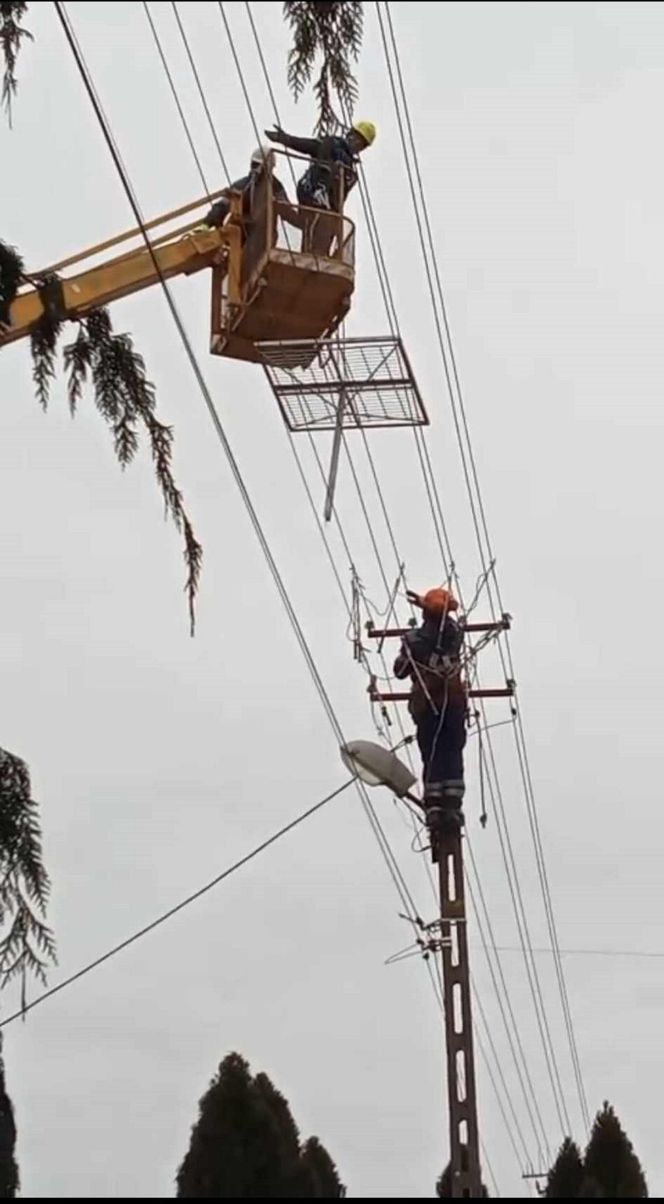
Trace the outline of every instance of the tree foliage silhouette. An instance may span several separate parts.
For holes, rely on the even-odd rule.
[[[313,77],[317,61],[320,60],[320,68],[313,89],[318,106],[317,133],[330,133],[342,123],[335,111],[335,93],[346,113],[352,113],[357,97],[357,83],[351,64],[358,58],[362,43],[363,29],[363,4],[357,0],[333,0],[327,3],[314,0],[287,0],[284,4],[284,16],[292,31],[293,43],[288,62],[288,82],[296,101]]]
[[[544,1193],[547,1198],[579,1198],[584,1182],[584,1171],[583,1160],[579,1148],[570,1138],[566,1138],[561,1146],[555,1161],[548,1175],[546,1188]]]
[[[200,1103],[198,1119],[192,1130],[189,1148],[177,1173],[177,1197],[182,1198],[338,1198],[346,1193],[332,1161],[322,1145],[313,1137],[301,1148],[298,1130],[287,1102],[264,1073],[252,1077],[247,1061],[235,1052],[225,1058]]]
[[[173,429],[157,419],[155,389],[147,377],[144,361],[135,349],[130,334],[115,334],[107,309],[99,308],[79,318],[76,339],[64,348],[64,367],[68,374],[68,398],[73,416],[82,397],[85,383],[91,379],[96,407],[112,433],[115,452],[121,467],[125,468],[135,457],[139,444],[139,430],[146,431],[156,476],[166,511],[183,537],[186,581],[191,633],[195,626],[195,601],[200,580],[203,553],[172,471]],[[41,407],[47,408],[52,384],[56,376],[58,343],[64,325],[47,311],[30,335],[35,393]],[[0,323],[9,324],[11,304],[26,277],[22,258],[14,248],[0,241]],[[42,286],[52,286],[58,282],[41,280]]]
[[[0,1198],[15,1198],[20,1187],[19,1171],[15,1156],[16,1130],[12,1103],[6,1089],[4,1059],[2,1055],[3,1039],[0,1032]]]
[[[173,430],[157,419],[154,385],[147,379],[143,358],[136,352],[129,334],[115,334],[108,311],[101,307],[80,320],[77,338],[64,349],[64,363],[68,373],[68,393],[71,412],[75,413],[88,375],[92,381],[96,407],[112,432],[116,456],[123,469],[133,460],[139,445],[139,431],[142,427],[147,434],[157,481],[160,488],[166,512],[183,535],[185,561],[187,573],[185,588],[188,596],[191,634],[195,626],[195,600],[200,579],[202,548],[194,534],[193,527],[184,505],[183,494],[177,486],[172,471]],[[48,384],[53,374],[52,346],[49,340],[36,353],[32,336],[38,398],[46,405],[48,396]],[[45,395],[40,395],[41,380],[46,382]]]
[[[302,1198],[345,1198],[346,1189],[340,1180],[336,1166],[325,1148],[316,1137],[311,1137],[305,1142],[300,1155],[300,1189],[297,1194]]]
[[[588,1199],[611,1198],[646,1198],[648,1194],[646,1180],[638,1158],[612,1107],[606,1101],[595,1119],[584,1157],[575,1143],[568,1137],[563,1143],[548,1176],[544,1195],[549,1198],[583,1198]]]
[[[16,979],[20,980],[24,1002],[28,975],[45,983],[47,965],[55,961],[55,944],[53,935],[45,920],[50,884],[43,862],[40,830],[36,803],[31,798],[29,770],[21,759],[0,748],[0,990]]]
[[[606,1101],[594,1122],[584,1160],[585,1181],[583,1195],[603,1198],[647,1198],[648,1194],[646,1180],[639,1160],[612,1106]]]
[[[23,41],[33,40],[30,32],[20,24],[28,9],[28,4],[19,0],[0,0],[0,44],[4,61],[4,71],[2,87],[2,105],[6,110],[10,126],[12,118],[12,104],[17,92],[18,83],[16,73],[17,60]]]

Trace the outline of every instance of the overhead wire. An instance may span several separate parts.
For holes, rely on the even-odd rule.
[[[399,337],[399,324],[371,199],[360,163],[359,189],[371,244],[392,336]],[[418,454],[443,561],[448,572],[447,562],[452,559],[442,508],[428,451],[421,432],[417,426],[414,431]],[[245,8],[270,100],[277,123],[281,125],[279,109],[263,51],[262,44],[249,0],[245,0]],[[363,429],[363,441],[390,539],[395,555],[399,558],[391,522],[366,434]],[[292,177],[295,183],[294,173],[289,160]],[[230,31],[226,20],[227,33],[230,37]],[[249,104],[248,94],[245,89],[245,96]],[[421,437],[424,445],[424,451],[420,443]],[[256,121],[253,128],[257,129]],[[236,66],[239,61],[236,56]]]
[[[218,6],[242,91],[255,135],[260,141],[260,130],[233,35],[224,6],[223,0],[218,0]],[[341,438],[357,492],[358,498],[384,587],[388,593],[390,588],[384,569],[376,538],[359,482],[356,468],[345,433]],[[245,2],[245,10],[248,15],[260,62],[277,122],[280,123],[279,112],[257,29],[249,4]],[[365,447],[392,543],[396,554],[396,543],[370,448],[365,436]],[[288,160],[293,180],[295,179],[292,163]],[[313,435],[309,432],[310,446],[314,446]]]
[[[292,830],[319,811],[354,783],[355,777],[350,777],[337,788],[282,827],[205,884],[122,941],[31,1001],[25,1003],[20,1010],[0,1021],[0,1030],[62,991],[143,938],[205,895],[246,865]]]
[[[298,467],[300,471],[304,483],[306,488],[306,477],[302,470],[301,465],[298,460]],[[384,500],[380,494],[381,498],[381,502],[383,506],[385,516],[388,522],[389,527],[389,520],[386,511]],[[247,8],[252,22],[252,26],[255,31],[255,25],[253,25],[253,18],[251,14],[251,10],[247,4]],[[372,465],[376,482],[377,486],[378,484],[377,476],[375,473],[375,469]],[[220,2],[219,6],[223,17],[223,8]],[[330,563],[334,566],[333,558],[330,555]],[[319,530],[322,535],[322,529],[320,526],[320,522],[318,519]],[[326,542],[326,548],[329,556],[329,547]],[[239,63],[236,56],[236,64],[239,69]],[[245,94],[248,100],[248,95],[245,89]],[[395,547],[393,537],[392,535],[393,545]],[[311,501],[312,501],[310,493],[309,495]],[[259,48],[260,50],[260,43]],[[361,491],[360,496],[361,498]],[[262,49],[261,52],[262,55]],[[337,576],[338,578],[338,573]]]
[[[498,1106],[499,1112],[518,1166],[521,1173],[532,1163],[524,1136],[519,1123],[511,1093],[484,1009],[477,984],[471,975],[471,991],[477,1005],[478,1016],[484,1024],[486,1040],[482,1037],[477,1018],[473,1018],[473,1036]],[[428,958],[425,963],[429,972],[438,1006],[443,1019],[445,1015],[444,993],[440,958]],[[495,1194],[499,1195],[497,1182],[483,1141],[480,1142],[483,1158],[493,1179]],[[487,1041],[494,1060],[497,1077],[487,1050]],[[521,1143],[523,1153],[519,1150],[515,1131]],[[507,1108],[503,1099],[499,1082],[507,1102]],[[512,1120],[508,1115],[507,1109],[511,1111]]]
[[[347,437],[343,434],[342,441],[361,508],[384,588],[389,595],[390,588],[354,461],[350,449]],[[382,489],[365,430],[361,428],[365,449],[391,544],[399,570],[403,563],[398,547]],[[250,3],[245,0],[245,8],[276,122],[281,126],[281,117]],[[220,10],[247,106],[254,129],[258,136],[258,126],[231,30],[225,12],[222,0],[218,0]],[[349,563],[354,571],[354,560],[337,511],[333,506],[333,514]],[[309,441],[323,484],[327,483],[326,476],[313,435],[309,431]],[[394,708],[403,738],[405,733],[398,709]],[[303,475],[302,462],[295,452],[299,471]],[[291,161],[288,161],[294,183],[295,177]],[[294,439],[291,433],[290,441],[294,450]],[[316,511],[316,520],[320,530],[320,521]],[[408,755],[412,767],[412,758],[409,751]],[[309,500],[313,504],[309,490]],[[384,656],[382,662],[385,668]]]
[[[471,989],[473,998],[477,1007],[478,1020],[475,1021],[475,1038],[486,1068],[517,1163],[522,1170],[531,1163],[527,1145],[520,1126],[511,1094],[494,1040],[490,1024],[475,981],[471,975]],[[487,1049],[487,1045],[493,1057],[498,1077],[497,1080]],[[498,1083],[504,1094],[512,1119],[508,1116]],[[484,1028],[485,1038],[481,1036],[479,1020]],[[521,1146],[520,1151],[515,1136],[515,1131]]]
[[[269,94],[277,122],[281,124],[276,100],[269,77],[260,39],[251,10],[251,5],[246,1],[245,6],[259,57],[263,70]],[[383,289],[388,314],[392,314],[392,330],[398,332],[398,322],[384,259],[379,243],[376,244],[375,249],[376,262],[381,276],[381,264],[384,278]],[[363,201],[373,242],[377,228],[367,189],[363,194]],[[453,563],[449,541],[446,535],[448,551],[443,550],[444,563]],[[325,480],[324,470],[316,451],[317,460],[322,479]],[[361,500],[361,491],[356,473],[354,473],[354,481]],[[393,542],[393,548],[397,557],[399,556],[398,550],[391,531]],[[431,476],[434,477],[429,457],[428,463]],[[387,589],[387,582],[383,570],[382,574],[384,583]],[[370,525],[365,507],[364,509],[365,518]],[[383,495],[381,495],[382,504],[386,509]],[[442,510],[439,498],[438,499],[438,508]],[[432,508],[435,517],[435,508],[432,501]],[[426,473],[423,468],[424,475],[426,480]]]
[[[543,1150],[547,1150],[547,1157],[550,1162],[550,1151],[547,1134],[525,1055],[519,1028],[515,1015],[501,960],[497,953],[493,928],[470,840],[467,837],[467,846],[476,887],[473,886],[473,879],[467,870],[467,884],[483,949],[512,1055],[530,1123],[536,1140],[540,1162],[543,1162]],[[490,947],[494,955],[498,972],[498,979],[489,951]]]
[[[485,1027],[487,1041],[496,1065],[497,1078],[476,1018],[473,1022],[473,1035],[493,1091],[504,1126],[518,1166],[522,1174],[532,1162],[519,1124],[511,1094],[480,996],[477,985],[471,975],[471,990],[477,1005],[478,1013]],[[426,957],[425,962],[428,971],[437,1005],[443,1019],[445,1015],[444,995],[441,962],[439,957]],[[494,1183],[495,1194],[499,1195],[497,1182],[483,1141],[480,1142],[483,1157]],[[510,1120],[498,1083],[500,1082],[513,1119]],[[523,1153],[519,1150],[515,1134],[515,1128],[522,1145]],[[435,888],[431,879],[435,899],[437,900]],[[417,949],[417,953],[421,956],[421,949]]]
[[[488,757],[485,761],[486,779],[503,861],[507,874],[508,884],[524,958],[529,985],[535,1006],[537,1021],[563,1136],[567,1136],[572,1130],[564,1095],[539,973],[533,954],[533,945],[528,917],[524,902],[520,876],[517,869],[513,845],[507,821],[502,789],[498,775],[494,747],[489,735],[486,739]]]
[[[344,434],[343,444],[361,509],[384,587],[388,595],[390,587],[353,458]],[[218,0],[218,5],[254,131],[259,138],[258,124],[238,53],[222,0]],[[257,29],[249,3],[244,3],[276,121],[280,124],[280,116]],[[371,453],[367,443],[366,448],[395,554],[400,567],[401,563],[393,531]],[[356,574],[355,561],[336,507],[333,507],[333,516],[352,572]],[[320,533],[324,541],[330,563],[334,562],[310,489],[306,483],[307,496]],[[309,431],[309,441],[322,481],[326,483],[325,471],[313,435]],[[296,452],[294,435],[289,432],[289,440],[303,484],[306,478],[300,458]],[[395,710],[402,737],[406,736],[398,710]],[[293,180],[295,179],[292,163],[288,160]],[[408,754],[411,765],[412,759],[409,749]],[[339,576],[335,567],[335,577]],[[385,667],[384,656],[382,662]]]
[[[353,477],[355,488],[358,492],[359,500],[362,507],[366,523],[368,523],[370,534],[372,537],[371,526],[369,516],[364,503],[362,495],[362,489],[359,484],[357,476],[352,467]],[[384,569],[382,569],[383,584],[387,586],[386,574],[384,574]],[[378,563],[380,563],[380,554],[378,554],[374,538],[374,548],[376,552]],[[321,470],[323,479],[324,479],[324,472],[321,465],[318,466]],[[252,18],[252,26],[255,36],[255,26]],[[394,548],[396,555],[398,555],[398,549]],[[260,43],[257,44],[260,52]],[[275,112],[278,120],[278,111]],[[383,507],[384,505],[384,497],[383,499]],[[248,11],[251,12],[251,7]]]
[[[193,157],[199,172],[205,190],[209,192],[208,186],[192,133],[181,103],[168,62],[152,18],[147,0],[143,0],[143,6],[176,107]],[[293,446],[293,452],[298,470],[303,486],[307,492],[331,568],[334,574],[343,604],[349,613],[348,598],[335,561],[332,555],[327,536],[321,523],[310,491],[310,487],[297,450]],[[215,126],[215,141],[218,145],[220,161],[230,184],[230,177]],[[193,57],[187,40],[186,44],[189,51],[189,61],[191,66]],[[186,38],[184,31],[180,22],[181,35]]]
[[[469,432],[467,418],[451,336],[419,165],[389,5],[385,2],[384,7],[390,27],[393,49],[418,183],[423,214],[421,219],[409,158],[380,4],[376,6],[393,94],[413,203],[443,363],[477,540],[483,567],[487,570],[486,559],[494,560]],[[515,729],[519,759],[522,767],[527,809],[533,838],[548,927],[554,949],[558,946],[558,941],[537,817],[531,778],[528,771],[522,721],[518,717]],[[565,980],[560,959],[556,957],[556,971],[578,1095],[585,1124],[590,1120]],[[490,581],[487,574],[487,593],[495,617],[495,606]],[[502,606],[495,568],[491,574],[495,582],[498,604]],[[424,220],[429,241],[428,253],[422,225]],[[443,327],[449,344],[449,362],[443,334]],[[509,639],[506,634],[505,641],[510,665]],[[429,262],[429,256],[433,265],[433,278]],[[440,316],[436,302],[437,298],[440,306]]]
[[[493,747],[489,736],[487,736],[488,760],[485,760],[485,777],[505,871],[532,1000],[557,1114],[563,1136],[568,1135],[571,1128],[564,1095],[539,973],[532,952],[532,940],[510,833],[507,821],[501,785],[498,777]]]
[[[419,162],[389,2],[385,0],[384,5],[409,134],[435,278],[438,299],[446,336],[461,424],[465,438],[469,465],[481,529],[476,528],[478,546],[483,562],[482,534],[486,548],[486,558],[495,565],[492,574],[498,605],[502,611],[502,601],[481,487],[472,445],[466,409],[432,232]],[[567,988],[559,952],[559,941],[543,847],[521,710],[517,699],[517,722],[515,728],[515,737],[524,786],[527,810],[544,903],[546,919],[554,955],[554,961],[572,1064],[582,1116],[586,1129],[590,1128],[590,1116]],[[509,635],[505,632],[505,642],[510,678],[515,678]],[[454,410],[454,396],[450,385],[450,398]],[[488,595],[491,602],[491,586],[488,580]],[[426,249],[422,244],[423,256],[427,261]],[[376,8],[380,20],[380,5],[377,1]],[[471,508],[475,517],[474,505],[471,500]],[[469,500],[472,493],[469,485]]]
[[[238,489],[292,629],[338,745],[345,743],[343,732],[311,651],[241,472],[227,434],[220,418],[167,280],[164,276],[153,248],[137,198],[94,85],[82,51],[75,34],[64,3],[60,0],[55,0],[55,8],[101,131],[163,290],[167,305]],[[364,809],[404,909],[417,914],[414,902],[364,785],[356,779],[355,783]]]
[[[191,49],[190,44],[179,13],[178,5],[175,0],[171,0],[171,6],[194,78],[198,92],[218,154],[229,185],[231,181],[231,176],[223,152],[201,80]]]
[[[177,110],[205,192],[209,196],[210,190],[205,173],[194,142],[189,125],[169,68],[160,38],[153,20],[147,0],[143,0],[143,7],[170,89]]]
[[[77,48],[75,40],[70,39],[72,32],[69,26],[64,5],[57,2],[56,6],[75,58],[106,139],[108,145],[125,188],[129,200],[134,210],[138,225],[142,228],[148,249],[151,250],[150,242],[144,229],[144,224],[132,189],[106,122],[93,89],[84,63]],[[256,533],[280,594],[288,615],[306,659],[314,680],[318,687],[323,685],[322,680],[317,675],[315,663],[311,664],[305,653],[306,643],[304,648],[299,638],[304,637],[287,594],[282,593],[283,583],[279,576],[278,571],[269,551],[269,545],[265,547],[264,538],[258,529]],[[242,496],[256,530],[256,525],[254,521],[257,517],[249,498],[231,449],[223,433],[223,428],[217,430],[227,455]],[[205,398],[207,388],[200,374],[200,369],[192,358],[193,350],[188,342],[188,337],[175,308],[171,297],[169,306],[188,354],[199,383],[203,386],[202,390]],[[325,693],[324,686],[321,695],[322,700],[334,730],[335,724],[335,717],[329,711],[325,703]],[[168,300],[170,295],[166,282],[162,280]],[[214,426],[221,427],[218,416]],[[210,395],[205,400],[213,404]]]
[[[620,950],[608,949],[560,948],[561,956],[574,956],[614,958],[651,959],[659,960],[664,959],[664,951]],[[553,956],[554,950],[550,947],[539,947],[534,949],[534,954]],[[514,952],[518,951],[516,946],[501,945],[496,948],[502,952]]]
[[[386,300],[386,306],[388,313],[392,312],[393,320],[398,325],[398,320],[389,282],[389,276],[386,268],[382,248],[378,253],[378,258],[381,263],[385,281],[384,288],[384,293]],[[547,1063],[551,1067],[553,1094],[558,1109],[558,1098],[557,1091],[559,1080],[559,1076],[556,1080],[555,1061],[555,1053],[551,1058],[551,1053],[546,1047],[546,1029],[541,1026],[541,1032],[545,1032],[543,1038]],[[366,203],[366,211],[371,214],[370,219],[370,226],[375,231],[377,227],[371,206],[370,199],[367,194]],[[566,1124],[562,1110],[559,1109],[559,1115],[563,1129],[565,1128]],[[448,561],[453,565],[453,559],[448,539]],[[457,586],[459,593],[461,593],[460,584],[457,577]],[[535,1006],[539,1021],[538,1003],[536,1002]],[[539,997],[541,1006],[543,1007],[543,1000],[540,993]],[[535,975],[530,975],[533,979]]]
[[[498,1104],[499,1110],[518,1164],[522,1172],[533,1163],[518,1117],[515,1106],[476,981],[471,973],[471,990],[477,1005],[478,1013],[484,1024],[487,1039],[512,1119],[508,1118],[485,1043],[479,1030],[477,1018],[473,1020],[474,1037]],[[471,903],[482,945],[488,962],[494,989],[503,1018],[518,1078],[523,1092],[526,1108],[533,1131],[540,1161],[543,1165],[542,1145],[510,1031],[494,970],[489,957],[487,939],[484,932],[481,915],[472,889],[472,884],[468,882]],[[512,1019],[525,1073],[532,1089],[532,1085],[521,1043],[518,1027],[515,1019],[507,986],[501,966],[503,987]],[[436,994],[443,1016],[445,1012],[441,962],[437,957],[434,962],[438,988]],[[438,895],[428,859],[425,863],[430,886],[436,907],[438,907]],[[535,1105],[550,1163],[550,1155],[547,1138],[535,1099]],[[518,1149],[515,1131],[522,1148],[523,1156]],[[490,940],[495,943],[489,920]],[[431,962],[428,958],[426,963],[431,975]],[[482,901],[486,911],[486,902],[482,894]]]
[[[385,588],[389,593],[389,586],[366,507],[361,488],[347,441],[344,436],[344,443],[359,501],[367,526]],[[272,104],[276,120],[280,125],[280,117],[275,95],[270,82],[259,36],[253,17],[250,4],[246,2],[245,6]],[[368,456],[396,559],[400,563],[400,556],[373,460],[367,442],[366,447]],[[333,511],[351,565],[354,563],[346,537],[335,507]],[[314,440],[310,437],[311,443],[322,480],[325,482],[325,474]],[[257,125],[246,87],[242,88],[250,110],[250,114],[255,130]],[[220,0],[219,7],[222,14],[227,35],[232,45],[232,35]],[[234,50],[234,57],[237,71],[243,75],[238,55]],[[397,709],[402,735],[404,734],[403,725]],[[312,499],[308,490],[310,504]],[[298,461],[298,467],[301,472],[301,466]],[[320,521],[317,517],[318,524],[320,530]]]

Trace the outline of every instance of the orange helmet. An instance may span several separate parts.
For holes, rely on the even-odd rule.
[[[457,601],[448,589],[438,587],[430,590],[421,599],[423,610],[427,613],[433,615],[442,615],[457,610],[459,605]]]

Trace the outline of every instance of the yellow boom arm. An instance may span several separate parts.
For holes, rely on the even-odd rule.
[[[231,213],[224,227],[206,230],[194,227],[189,223],[151,238],[152,252],[147,250],[141,229],[133,229],[31,276],[32,285],[21,290],[10,306],[10,326],[0,328],[0,346],[27,336],[47,311],[61,319],[72,319],[173,276],[192,274],[206,268],[219,267],[227,277],[229,303],[238,303],[240,297],[241,248],[242,240],[240,195],[231,196]],[[201,206],[208,198],[204,198],[146,223],[145,230],[152,230],[165,225]],[[111,248],[121,243],[138,240],[140,244],[111,259],[84,266]],[[64,269],[79,268],[74,274],[62,275]]]

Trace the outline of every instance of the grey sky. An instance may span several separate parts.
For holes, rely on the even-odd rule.
[[[661,586],[661,303],[664,179],[657,152],[664,89],[664,8],[655,4],[395,4],[393,8],[505,603],[515,616],[514,651],[562,948],[661,949],[660,695],[664,657],[656,634]],[[155,290],[113,308],[115,327],[132,331],[158,390],[161,415],[176,425],[176,470],[206,550],[196,640],[188,638],[179,537],[165,522],[146,455],[122,476],[104,427],[89,403],[70,421],[61,379],[45,417],[33,399],[27,346],[8,348],[0,359],[2,745],[29,761],[42,814],[61,964],[54,982],[176,901],[342,780],[334,741],[278,601],[160,293]],[[349,793],[202,902],[5,1033],[8,1085],[17,1108],[25,1196],[167,1196],[206,1082],[225,1053],[238,1048],[286,1093],[303,1132],[321,1135],[354,1197],[429,1197],[446,1154],[441,1026],[425,968],[416,960],[388,969],[383,960],[411,939],[357,796]],[[0,124],[2,171],[18,191],[0,197],[0,231],[36,268],[131,225],[130,213],[51,8],[32,4],[13,133]],[[197,277],[174,288],[244,475],[346,732],[373,736],[364,678],[352,659],[344,615],[273,399],[258,369],[208,358],[208,278]],[[433,423],[430,442],[458,567],[469,593],[479,571],[378,36],[370,4],[358,112],[380,125],[367,170],[405,339]],[[663,993],[661,963],[568,957],[565,966],[591,1110],[609,1096],[628,1125],[656,1196],[664,1183],[658,1103]],[[145,213],[156,214],[194,198],[201,190],[139,3],[68,5]],[[370,436],[411,586],[426,586],[442,577],[411,436],[401,431]],[[241,175],[255,140],[215,4],[190,3],[183,10],[230,170]],[[548,944],[511,732],[499,728],[494,744],[535,945]],[[470,829],[498,940],[514,946],[517,937],[494,825],[479,830],[476,753],[468,753]],[[521,958],[505,953],[505,970],[552,1146],[560,1140]],[[275,2],[254,4],[286,128],[309,131],[313,106],[291,104],[285,89],[286,34]],[[207,169],[224,183],[166,2],[152,5]],[[356,197],[348,208],[360,226],[357,294],[348,333],[374,335],[388,330]],[[376,798],[380,816],[423,915],[433,915],[433,898],[408,825],[387,796]],[[526,1194],[490,1088],[480,1068],[482,1133],[503,1193]],[[382,587],[343,463],[339,504],[369,596],[383,606]],[[576,1137],[583,1136],[553,976],[542,956],[542,980]],[[273,121],[240,3],[227,5],[259,121]],[[520,1116],[524,1113],[477,939],[473,965]],[[358,459],[389,575],[394,563],[359,445]],[[488,654],[483,675],[500,685],[497,663]]]

